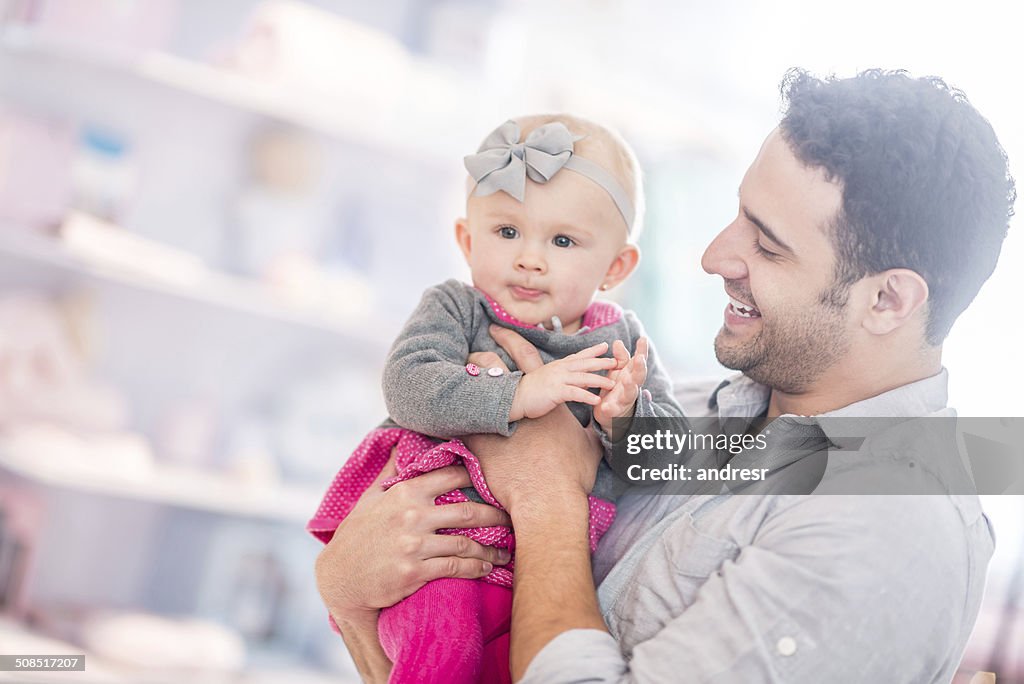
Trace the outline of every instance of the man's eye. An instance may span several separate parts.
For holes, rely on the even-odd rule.
[[[567,248],[571,247],[576,244],[570,237],[563,235],[559,235],[553,238],[553,244],[558,247]]]
[[[509,226],[503,226],[499,228],[499,234],[502,238],[509,239],[514,239],[518,236],[518,232],[516,228]]]
[[[770,260],[774,260],[780,257],[780,255],[776,253],[770,251],[766,249],[761,245],[759,241],[755,240],[754,247],[758,254]]]

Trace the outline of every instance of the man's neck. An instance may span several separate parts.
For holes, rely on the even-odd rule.
[[[935,375],[941,371],[941,348],[934,348],[910,361],[900,364],[853,364],[831,368],[815,381],[812,386],[799,393],[786,393],[773,388],[770,396],[767,419],[787,414],[809,416],[830,412],[858,402]]]

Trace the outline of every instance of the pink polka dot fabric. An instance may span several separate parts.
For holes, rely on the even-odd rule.
[[[316,513],[307,525],[307,530],[325,543],[329,541],[338,525],[351,511],[359,497],[375,480],[388,460],[392,448],[396,448],[396,476],[381,483],[386,490],[396,483],[445,466],[461,463],[467,468],[474,486],[484,501],[501,508],[485,482],[479,461],[458,438],[442,443],[421,434],[398,427],[376,429],[366,437],[335,477]],[[438,530],[444,534],[463,534],[483,544],[508,549],[514,553],[515,544],[514,535],[508,527],[494,527]],[[615,519],[615,504],[590,496],[589,542],[592,551]],[[512,588],[514,560],[506,566],[496,567],[483,580],[497,585]],[[467,501],[466,495],[456,489],[436,497],[435,504],[442,505]]]
[[[588,332],[598,328],[616,323],[622,318],[623,310],[617,305],[611,302],[601,301],[593,301],[584,313],[579,333]],[[514,317],[495,300],[485,293],[483,293],[492,310],[497,318],[508,325],[523,328],[544,328],[540,325],[532,325],[524,322]]]
[[[617,305],[611,302],[599,301],[594,301],[585,312],[582,321],[582,329],[593,330],[598,328],[616,323],[623,317],[623,310]]]

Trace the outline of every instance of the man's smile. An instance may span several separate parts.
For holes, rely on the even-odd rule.
[[[734,314],[743,318],[760,318],[761,314],[757,308],[751,305],[730,296],[729,310]]]

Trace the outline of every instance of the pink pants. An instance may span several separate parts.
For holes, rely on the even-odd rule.
[[[510,589],[479,580],[455,579],[439,579],[429,583],[400,603],[382,611],[379,624],[379,636],[385,652],[394,664],[389,683],[429,683],[474,684],[478,682],[511,684],[509,665],[509,634],[512,594]]]

